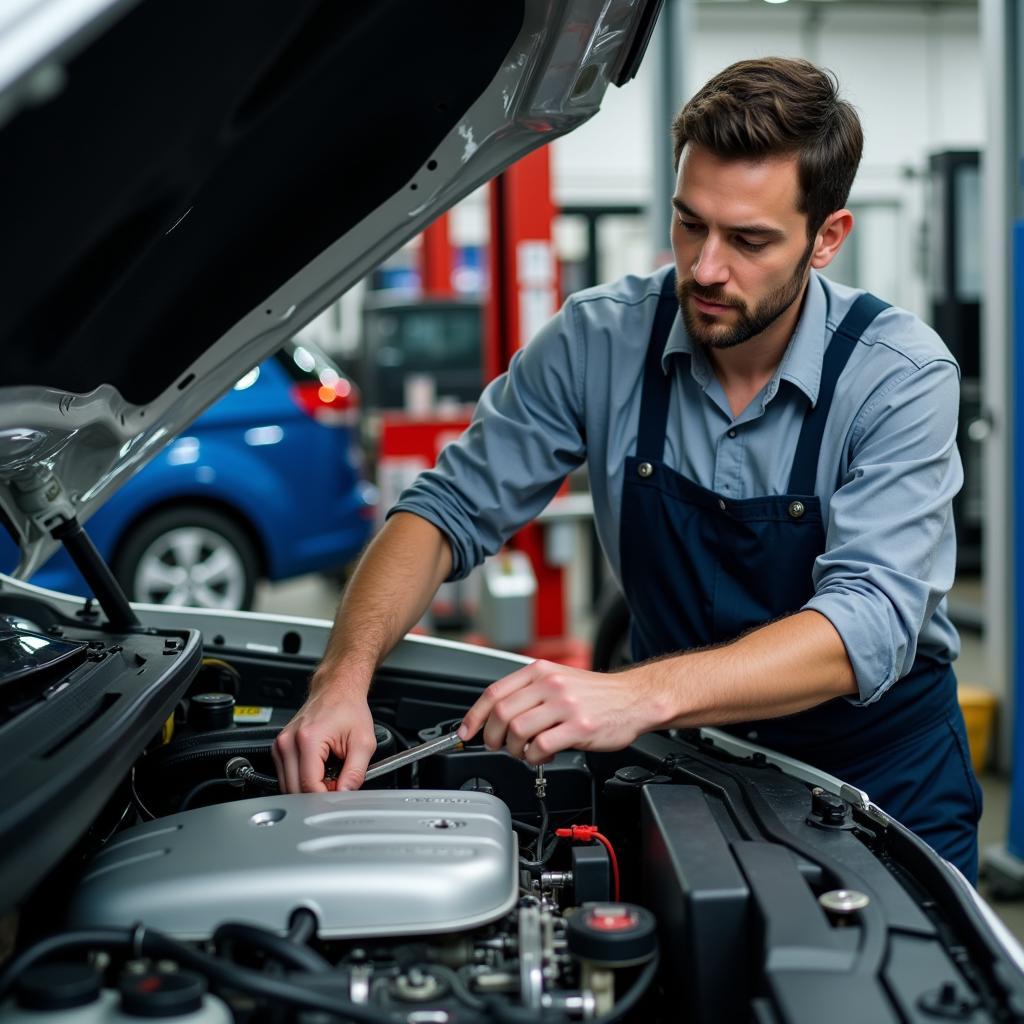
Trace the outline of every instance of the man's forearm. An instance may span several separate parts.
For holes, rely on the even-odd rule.
[[[355,685],[368,686],[371,674],[380,662],[424,613],[437,589],[450,573],[452,561],[448,540],[434,525],[416,515],[400,512],[391,517],[366,551],[347,586],[335,622],[324,658],[314,675],[312,690],[343,684],[349,678]]]
[[[642,673],[658,701],[653,728],[712,726],[781,716],[801,711],[836,697],[857,694],[857,682],[842,640],[829,619],[809,609],[769,624],[723,646],[688,653],[651,662],[631,670]]]

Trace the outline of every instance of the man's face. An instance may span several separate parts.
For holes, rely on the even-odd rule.
[[[686,329],[697,344],[720,349],[733,347],[761,334],[802,296],[814,245],[807,237],[806,216],[798,211],[798,173],[796,156],[772,157],[760,161],[724,160],[701,147],[688,142],[682,153],[677,178],[671,234],[677,277],[677,293]]]

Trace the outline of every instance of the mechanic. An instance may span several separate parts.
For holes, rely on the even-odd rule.
[[[740,61],[714,77],[686,104],[672,125],[678,175],[670,205],[674,266],[575,294],[482,395],[471,426],[400,498],[350,583],[307,701],[276,741],[274,761],[286,791],[324,791],[324,760],[332,751],[345,761],[338,788],[357,789],[375,745],[366,696],[375,667],[425,611],[440,582],[463,577],[547,504],[566,475],[587,459],[599,538],[632,610],[634,667],[606,675],[538,661],[492,684],[468,712],[460,731],[537,765],[564,749],[615,750],[649,730],[714,725],[801,759],[860,788],[975,881],[981,793],[971,768],[952,666],[960,645],[943,601],[954,575],[955,541],[951,502],[963,479],[956,443],[959,367],[936,334],[912,314],[822,277],[854,225],[846,203],[863,148],[856,110],[839,98],[835,77],[800,59]]]

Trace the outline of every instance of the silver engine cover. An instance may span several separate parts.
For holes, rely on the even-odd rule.
[[[484,793],[430,790],[388,790],[262,797],[190,810],[126,830],[97,855],[72,898],[70,927],[129,927],[137,921],[181,939],[206,940],[225,921],[245,921],[284,933],[293,910],[305,906],[317,914],[322,937],[395,936],[447,932],[484,925],[506,914],[518,897],[518,852],[507,805]]]

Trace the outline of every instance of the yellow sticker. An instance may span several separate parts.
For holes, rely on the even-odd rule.
[[[271,719],[273,711],[273,707],[248,706],[236,705],[234,709],[234,721],[250,724],[262,724],[269,723]]]

